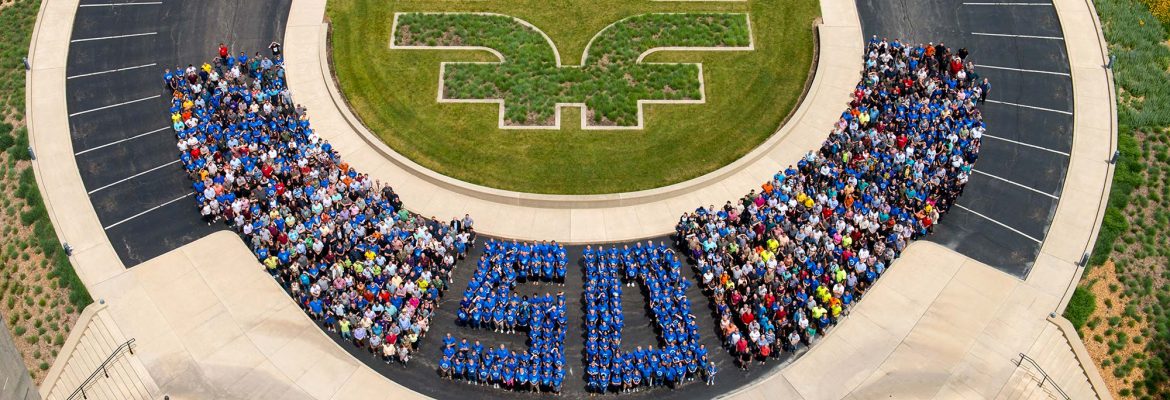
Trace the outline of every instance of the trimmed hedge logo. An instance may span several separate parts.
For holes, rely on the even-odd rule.
[[[701,63],[645,63],[641,60],[650,53],[663,50],[741,51],[754,49],[748,15],[732,13],[641,14],[616,21],[594,36],[584,50],[582,66],[563,66],[553,41],[535,26],[511,16],[482,13],[397,13],[394,18],[392,49],[472,49],[489,51],[499,58],[500,62],[441,62],[437,98],[438,102],[484,102],[500,104],[499,127],[506,129],[559,129],[561,106],[577,106],[582,108],[582,129],[642,129],[643,125],[642,103],[702,104],[705,100]]]

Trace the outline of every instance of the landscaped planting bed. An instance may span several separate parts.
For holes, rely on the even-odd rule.
[[[75,272],[57,237],[42,199],[31,164],[28,131],[25,119],[25,68],[21,59],[27,55],[32,28],[36,20],[40,2],[35,0],[0,1],[0,56],[0,120],[0,313],[35,383],[40,383],[45,377],[82,309],[93,301]]]
[[[556,50],[535,28],[509,16],[494,14],[456,13],[404,13],[396,16],[395,45],[406,47],[425,47],[470,46],[492,48],[504,56],[501,63],[446,63],[442,77],[443,98],[472,100],[495,99],[504,101],[504,125],[554,126],[557,103],[583,103],[587,106],[588,124],[608,126],[639,126],[639,100],[671,101],[699,100],[703,98],[699,66],[695,64],[638,63],[638,58],[650,49],[666,47],[749,49],[751,38],[746,15],[721,13],[643,14],[621,20],[599,32],[590,44],[582,66],[561,66],[558,62]]]
[[[329,5],[331,64],[344,99],[363,124],[393,149],[428,169],[468,182],[508,190],[540,193],[581,194],[625,192],[664,186],[700,176],[740,158],[774,133],[793,109],[810,77],[818,3],[811,0],[764,0],[745,2],[667,2],[612,0],[553,2],[542,0],[485,1],[421,0],[388,3],[376,0],[330,0]],[[654,46],[707,46],[735,51],[688,50],[652,51],[636,66],[637,57]],[[588,103],[583,122],[580,106],[570,105],[560,108],[560,129],[554,129],[557,102]],[[481,49],[457,50],[437,45],[473,46],[473,39],[503,56]],[[450,17],[402,20],[418,13],[459,13]],[[409,38],[394,35],[396,15],[400,26],[408,26]],[[641,128],[637,130],[637,100],[642,98]],[[687,64],[701,64],[702,92],[698,92],[698,68]],[[465,17],[469,14],[497,14],[495,18]],[[399,47],[405,45],[432,46],[425,50]],[[466,31],[481,26],[498,32]],[[506,69],[512,76],[485,73]],[[567,82],[569,88],[548,84]]]
[[[1158,17],[1160,0],[1097,0],[1095,4],[1101,19],[1111,55],[1117,58],[1112,66],[1117,87],[1119,161],[1115,169],[1108,206],[1089,268],[1064,313],[1076,325],[1090,354],[1099,367],[1113,395],[1120,398],[1160,399],[1170,398],[1170,248],[1170,137],[1170,34]]]

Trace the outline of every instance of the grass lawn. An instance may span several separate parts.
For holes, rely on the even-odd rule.
[[[694,178],[736,160],[773,134],[796,104],[807,79],[813,55],[813,21],[820,11],[816,0],[766,0],[745,2],[701,3],[612,0],[415,1],[333,0],[327,4],[332,27],[333,67],[344,95],[363,122],[392,148],[428,168],[465,181],[496,188],[528,192],[566,194],[612,193],[654,188]],[[619,19],[638,14],[658,12],[749,12],[756,50],[727,52],[658,52],[646,58],[648,62],[702,62],[707,103],[683,105],[646,105],[644,130],[582,130],[578,107],[563,109],[561,130],[498,130],[498,105],[437,103],[436,98],[440,61],[498,61],[484,51],[417,50],[389,49],[394,12],[431,12],[438,11],[494,12],[514,16],[531,23],[552,37],[564,65],[580,65],[585,46],[597,32]]]

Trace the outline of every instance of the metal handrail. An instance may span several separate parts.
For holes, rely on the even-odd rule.
[[[98,368],[94,370],[91,374],[71,395],[67,397],[67,400],[74,400],[79,393],[82,399],[88,399],[84,389],[97,378],[99,371],[107,378],[109,378],[108,365],[119,355],[126,349],[132,356],[134,353],[132,346],[136,339],[132,338],[117,347]]]
[[[1015,361],[1015,365],[1019,367],[1023,361],[1027,361],[1031,364],[1042,374],[1042,378],[1037,386],[1043,387],[1045,382],[1051,382],[1051,386],[1057,390],[1064,400],[1072,400],[1067,394],[1044,370],[1035,360],[1023,353],[1019,353],[1020,359]]]

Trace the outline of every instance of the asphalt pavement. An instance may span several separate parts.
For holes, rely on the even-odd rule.
[[[991,80],[992,87],[988,102],[981,107],[988,128],[974,173],[957,204],[940,222],[934,234],[926,239],[949,247],[967,256],[1023,279],[1027,277],[1049,228],[1063,187],[1072,143],[1072,83],[1060,22],[1053,4],[1044,2],[933,0],[857,0],[865,37],[896,38],[913,43],[943,42],[952,49],[967,48],[979,74]]]
[[[268,55],[267,44],[282,40],[291,0],[128,1],[84,0],[76,11],[66,70],[70,128],[77,164],[90,199],[113,246],[127,268],[224,228],[220,225],[207,226],[195,211],[191,183],[178,160],[168,112],[170,93],[165,89],[161,76],[165,69],[212,60],[220,42],[228,44],[235,54],[244,49],[250,55],[259,50]]]

